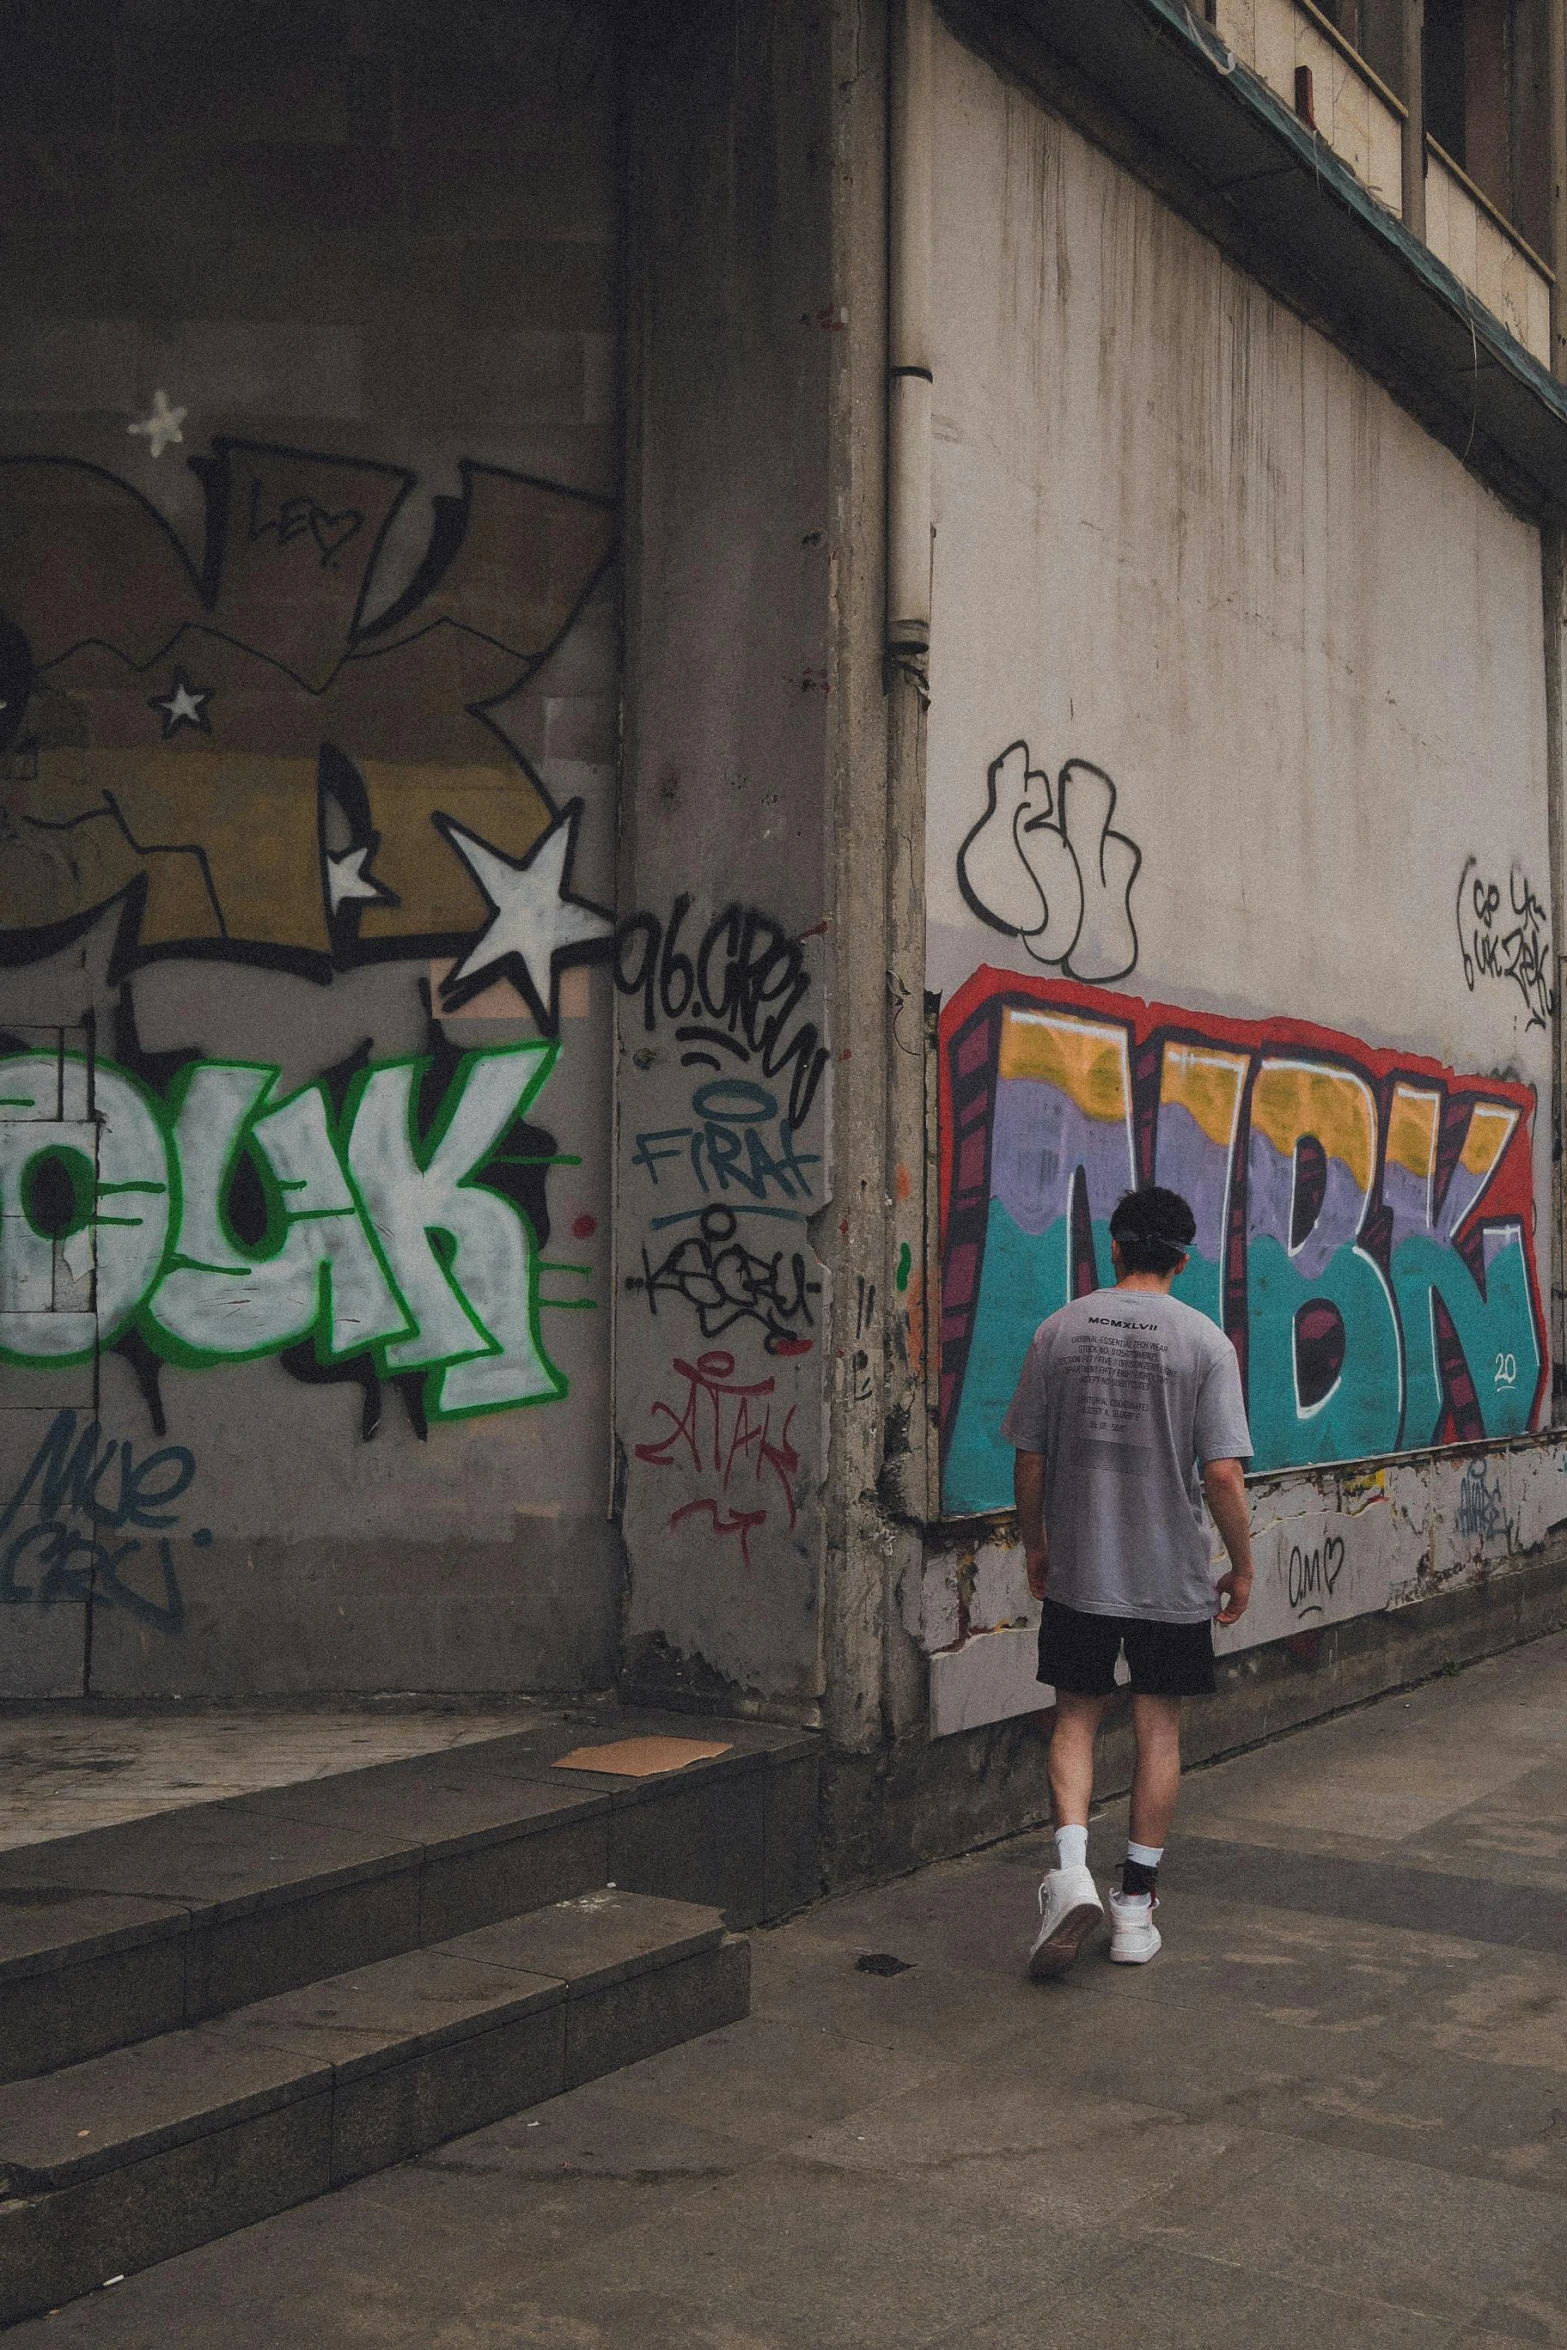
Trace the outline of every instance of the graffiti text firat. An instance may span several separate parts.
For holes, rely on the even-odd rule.
[[[209,1060],[184,1070],[163,1102],[126,1072],[99,1061],[91,1070],[92,1116],[59,1119],[60,1062],[54,1054],[20,1054],[0,1061],[0,1360],[38,1364],[79,1359],[136,1325],[161,1357],[190,1367],[255,1358],[312,1340],[321,1363],[368,1352],[383,1376],[425,1373],[427,1413],[450,1418],[560,1397],[567,1385],[540,1343],[539,1247],[528,1216],[483,1177],[550,1074],[559,1047],[536,1041],[469,1054],[457,1065],[426,1133],[417,1128],[422,1062],[398,1061],[360,1071],[339,1114],[322,1083],[282,1095],[275,1067]],[[240,1183],[264,1201],[265,1228],[253,1241],[235,1231],[234,1203]],[[76,1063],[78,1107],[85,1110],[87,1069]]]
[[[1247,1380],[1255,1468],[1266,1469],[1522,1433],[1534,1424],[1545,1384],[1546,1342],[1533,1250],[1532,1089],[1502,1080],[1469,1078],[1297,1022],[1227,1022],[1082,986],[980,970],[942,1011],[942,1402],[944,1507],[957,1514],[1008,1506],[1012,1461],[999,1427],[1033,1329],[1058,1306],[1111,1278],[1108,1218],[1122,1190],[1153,1178],[1184,1192],[1198,1218],[1194,1249],[1176,1291],[1231,1333]]]

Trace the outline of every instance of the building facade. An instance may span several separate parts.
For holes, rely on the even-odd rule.
[[[1,952],[7,1083],[0,1111],[0,1686],[14,1698],[622,1688],[650,1703],[762,1712],[823,1730],[830,1874],[918,1858],[1042,1813],[1041,1703],[999,1418],[1036,1322],[1108,1275],[1107,1216],[1131,1181],[1177,1183],[1200,1219],[1184,1293],[1233,1337],[1249,1390],[1259,1587],[1198,1738],[1214,1749],[1557,1620],[1567,1452],[1558,1442],[1561,672],[1563,32],[1554,3],[1260,0],[804,5],[698,0],[649,14],[550,0],[204,10],[157,4],[29,13],[9,77],[0,375]]]

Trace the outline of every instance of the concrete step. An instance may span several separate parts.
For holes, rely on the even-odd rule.
[[[605,1888],[245,2006],[232,2013],[0,2089],[0,2325],[57,2307],[66,2300],[746,2014],[749,1996],[749,1945],[727,1932],[717,1910]]]
[[[736,1931],[800,1907],[817,1893],[816,1741],[780,1728],[604,1709],[548,1718],[534,1729],[424,1757],[311,1780],[0,1853],[0,2083],[39,2074],[609,1884],[715,1908]],[[568,1750],[668,1735],[726,1743],[727,1753],[642,1779],[557,1767]]]

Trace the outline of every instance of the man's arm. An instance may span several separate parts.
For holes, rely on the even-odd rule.
[[[1033,1598],[1041,1601],[1045,1598],[1048,1579],[1048,1549],[1043,1517],[1045,1466],[1044,1455],[1017,1450],[1014,1457],[1014,1490],[1021,1536],[1025,1551],[1028,1585]]]
[[[1216,1618],[1220,1625],[1232,1624],[1246,1611],[1254,1579],[1247,1498],[1240,1459],[1221,1459],[1205,1464],[1202,1475],[1204,1494],[1230,1560],[1229,1571],[1218,1579],[1217,1591],[1224,1597]]]

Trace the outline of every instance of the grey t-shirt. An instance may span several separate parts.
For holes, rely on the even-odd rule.
[[[1214,1583],[1199,1471],[1212,1460],[1250,1457],[1251,1445],[1237,1360],[1231,1342],[1206,1316],[1158,1291],[1097,1290],[1059,1310],[1038,1327],[1001,1432],[1016,1449],[1044,1457],[1050,1598],[1080,1611],[1172,1622],[1205,1621],[1214,1613]]]

